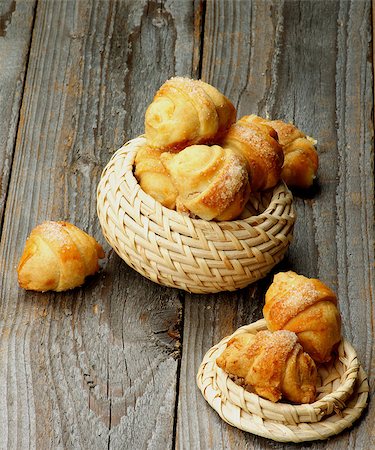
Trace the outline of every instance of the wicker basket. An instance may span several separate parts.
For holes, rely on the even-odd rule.
[[[265,276],[283,257],[291,241],[295,217],[291,193],[283,183],[277,186],[274,190],[252,198],[248,204],[244,216],[241,220],[218,222],[193,219],[164,207],[141,189],[133,173],[133,167],[135,156],[139,147],[145,144],[145,138],[139,137],[128,142],[115,153],[104,170],[98,187],[97,210],[103,233],[108,242],[125,262],[144,276],[157,283],[196,293],[212,293],[227,290],[232,291],[243,287]]]
[[[368,391],[367,377],[359,364],[355,351],[349,343],[343,339],[338,351],[337,357],[331,364],[318,366],[318,372],[320,380],[319,394],[317,400],[311,404],[295,405],[281,402],[275,403],[269,401],[247,391],[233,382],[226,373],[216,365],[216,359],[225,349],[228,341],[234,336],[246,332],[255,333],[266,328],[266,323],[264,319],[240,328],[235,332],[210,349],[205,356],[199,369],[197,377],[197,384],[206,400],[219,414],[225,421],[245,431],[279,441],[288,442],[299,442],[318,439],[325,439],[340,432],[351,425],[360,415],[367,403]]]

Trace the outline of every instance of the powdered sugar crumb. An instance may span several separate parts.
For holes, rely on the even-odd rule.
[[[285,360],[295,346],[297,342],[297,335],[293,332],[285,330],[274,331],[276,332],[265,331],[261,331],[256,334],[255,339],[250,347],[249,351],[251,351],[253,346],[257,353],[261,347],[264,354],[264,356],[270,356],[270,354],[277,354],[279,359]]]
[[[336,297],[327,287],[320,282],[316,285],[317,281],[305,277],[285,274],[280,274],[276,275],[272,287],[272,291],[266,292],[266,303],[264,311],[266,319],[268,315],[273,326],[279,329],[284,326],[290,320],[298,314],[317,302],[325,300],[336,303]]]
[[[205,199],[205,204],[215,207],[222,211],[224,211],[226,207],[228,207],[233,200],[235,196],[246,183],[248,178],[246,167],[242,159],[235,154],[231,154],[228,159],[227,163],[223,167],[218,175],[220,179],[216,186],[214,191],[210,193],[210,197]]]

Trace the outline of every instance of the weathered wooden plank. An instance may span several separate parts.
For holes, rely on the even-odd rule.
[[[42,2],[38,4],[17,142],[0,249],[0,284],[0,432],[1,448],[161,448],[172,448],[176,391],[178,343],[175,339],[180,310],[179,293],[153,284],[130,269],[112,251],[108,252],[103,271],[82,288],[59,294],[37,294],[21,291],[17,285],[15,268],[27,235],[33,226],[45,219],[68,220],[94,235],[103,243],[96,214],[96,187],[102,169],[113,151],[126,139],[142,132],[144,111],[154,92],[165,79],[176,72],[190,74],[193,70],[193,44],[200,36],[194,36],[194,22],[198,23],[199,5],[192,2],[102,1],[82,0]]]
[[[332,286],[339,294],[345,334],[353,343],[370,377],[372,392],[374,388],[373,324],[374,320],[374,243],[373,164],[371,5],[370,1],[336,2],[292,1],[288,2],[236,2],[216,1],[207,3],[204,36],[202,78],[222,89],[237,104],[240,115],[252,112],[291,120],[319,141],[320,162],[318,182],[310,194],[296,193],[297,220],[294,240],[287,258],[276,270],[291,268],[308,276],[317,276]],[[268,277],[256,286],[234,294],[224,294],[206,297],[193,295],[185,297],[183,343],[177,424],[179,448],[252,449],[293,448],[244,433],[224,423],[206,403],[195,385],[195,377],[203,355],[211,345],[241,325],[260,318],[264,291],[272,278]],[[308,444],[309,449],[334,448],[368,449],[375,445],[372,424],[374,420],[374,408],[371,404],[367,414],[354,428],[329,441]]]
[[[373,63],[374,65],[375,57],[375,0],[372,0],[372,41],[373,45],[372,52],[372,57]],[[373,81],[373,86],[374,102],[375,104],[375,78]],[[375,124],[375,115],[374,117],[374,126]]]
[[[0,3],[0,106],[0,218],[0,223],[2,223],[5,202],[12,162],[17,130],[26,69],[31,37],[34,16],[35,0],[22,0],[17,2],[13,0],[5,0]]]

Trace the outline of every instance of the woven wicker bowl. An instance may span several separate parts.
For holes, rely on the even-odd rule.
[[[134,158],[139,147],[144,145],[146,141],[142,136],[128,142],[115,153],[104,170],[98,188],[97,209],[104,236],[122,259],[141,274],[153,281],[163,285],[179,288],[193,293],[211,293],[228,290],[232,291],[243,287],[265,276],[283,257],[291,241],[295,216],[292,203],[292,195],[283,182],[273,190],[253,198],[248,203],[244,219],[225,222],[218,222],[193,219],[164,207],[141,189],[133,173]]]
[[[319,383],[317,400],[313,403],[297,405],[282,402],[274,403],[247,391],[233,382],[225,372],[216,365],[216,358],[225,350],[227,343],[232,337],[245,332],[255,333],[266,328],[266,321],[262,319],[252,324],[242,327],[210,349],[205,356],[198,372],[197,379],[198,385],[205,396],[205,388],[210,384],[215,385],[221,396],[225,398],[236,407],[248,414],[253,414],[263,419],[291,425],[302,423],[316,423],[334,412],[339,414],[352,394],[360,367],[355,350],[344,338],[339,346],[337,356],[332,363],[318,366]]]

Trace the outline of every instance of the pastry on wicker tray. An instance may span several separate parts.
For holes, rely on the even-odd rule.
[[[261,331],[255,334],[249,333],[241,333],[231,339],[223,353],[217,358],[216,362],[219,367],[229,374],[234,381],[248,390],[276,403],[281,398],[297,403],[312,403],[316,396],[317,372],[314,362],[308,354],[304,352],[301,346],[297,341],[297,337],[295,333],[287,331],[278,331],[273,333],[268,331]]]
[[[331,359],[333,350],[337,347],[341,339],[341,320],[337,305],[337,298],[333,291],[317,279],[310,279],[290,271],[285,273],[281,272],[275,275],[273,282],[266,293],[263,313],[266,320],[268,329],[272,331],[284,329],[295,332],[304,349],[316,362],[326,362]]]

